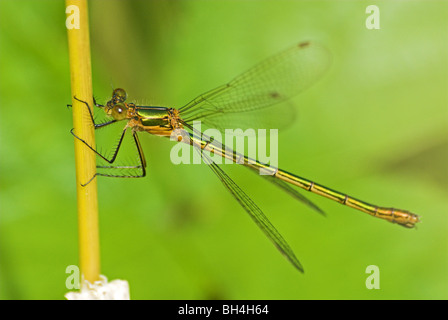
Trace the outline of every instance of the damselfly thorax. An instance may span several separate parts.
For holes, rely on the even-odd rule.
[[[119,88],[113,91],[112,99],[108,101],[104,109],[107,114],[111,116],[117,121],[128,120],[127,127],[132,129],[134,132],[139,131],[145,131],[151,134],[159,136],[170,137],[175,129],[183,129],[178,109],[163,107],[155,106],[137,106],[133,103],[126,103],[127,94],[123,89]]]

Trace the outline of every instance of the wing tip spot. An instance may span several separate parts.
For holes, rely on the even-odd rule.
[[[280,98],[280,94],[276,91],[272,91],[274,92],[270,92],[270,97],[276,99]]]

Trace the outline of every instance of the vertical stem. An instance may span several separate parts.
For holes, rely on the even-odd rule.
[[[79,28],[68,28],[68,40],[70,67],[74,130],[76,135],[83,138],[90,145],[95,148],[94,129],[89,117],[88,110],[84,104],[74,99],[75,96],[93,106],[90,48],[88,17],[87,0],[66,0],[68,22],[72,21],[75,27],[79,20]],[[96,179],[92,180],[86,187],[80,186],[92,178],[96,171],[96,163],[95,154],[76,138],[74,139],[75,151],[76,179],[77,189],[79,241],[80,268],[85,280],[92,282],[99,280],[100,270],[99,247],[98,212],[97,187]],[[75,6],[73,12],[69,6]]]

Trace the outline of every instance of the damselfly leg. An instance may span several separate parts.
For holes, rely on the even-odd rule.
[[[125,135],[128,130],[132,130],[132,143],[137,151],[138,159],[137,163],[134,165],[96,165],[97,169],[105,172],[96,172],[94,176],[81,186],[85,186],[93,180],[97,176],[125,178],[138,178],[146,176],[146,160],[136,131],[133,131],[127,124],[123,129],[117,144],[113,148],[111,156],[106,156],[111,152],[101,153],[90,145],[82,138],[75,134],[74,128],[70,131],[73,136],[87,146],[91,150],[96,153],[99,157],[108,163],[113,164],[116,160],[125,137]],[[78,101],[84,104],[88,110],[93,125],[95,130],[101,129],[116,123],[118,121],[114,119],[96,124],[94,115],[92,110],[87,102],[74,97]],[[104,109],[106,106],[98,104],[94,101],[96,107]]]

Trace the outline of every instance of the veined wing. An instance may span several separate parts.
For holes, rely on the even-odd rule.
[[[301,264],[288,244],[260,209],[244,191],[211,159],[204,153],[202,152],[201,147],[192,140],[190,140],[193,146],[201,155],[204,161],[212,170],[217,176],[223,184],[249,215],[252,219],[283,255],[289,260],[292,265],[300,271],[305,272]]]
[[[263,61],[225,85],[221,86],[199,96],[180,109],[180,115],[187,123],[196,120],[203,120],[212,119],[216,121],[220,114],[238,113],[254,111],[268,107],[288,99],[309,87],[321,77],[330,65],[330,54],[324,47],[312,42],[302,42],[275,55]]]

